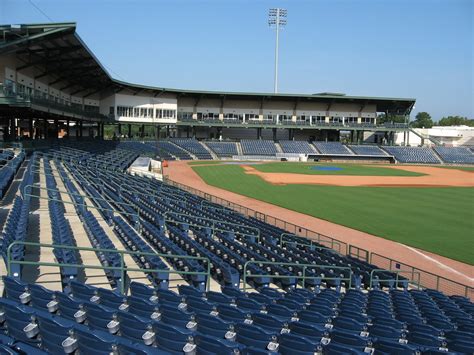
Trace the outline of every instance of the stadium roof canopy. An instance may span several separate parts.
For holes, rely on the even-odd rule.
[[[68,90],[70,94],[85,97],[112,90],[117,93],[125,89],[130,90],[136,94],[140,93],[158,96],[164,93],[173,93],[179,97],[214,98],[270,100],[288,100],[339,103],[357,103],[362,105],[375,104],[378,112],[386,112],[396,114],[409,114],[415,103],[415,99],[409,98],[389,98],[354,96],[348,96],[338,93],[301,94],[224,92],[174,89],[133,84],[114,79],[77,34],[75,23],[52,23],[48,24],[0,25],[0,55],[14,54],[21,65],[15,68],[19,71],[33,67],[40,70],[41,74],[35,76],[35,80],[48,76],[55,78],[49,85],[58,84],[63,84],[60,90]]]

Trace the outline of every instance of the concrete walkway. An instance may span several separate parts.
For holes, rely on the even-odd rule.
[[[27,241],[34,242],[39,242],[47,244],[53,244],[52,235],[51,220],[49,214],[48,200],[47,199],[48,195],[46,189],[46,181],[44,175],[39,175],[39,186],[43,189],[35,189],[41,198],[39,200],[39,208],[35,210],[31,209],[29,220],[30,224],[28,230]],[[27,282],[35,283],[39,283],[48,288],[54,290],[62,291],[61,275],[59,267],[51,266],[28,266],[23,266],[22,279]],[[55,263],[57,262],[52,248],[27,247],[25,251],[25,261],[38,261],[42,263]],[[44,173],[44,163],[42,158],[40,161],[40,171]],[[36,199],[32,197],[32,202]]]
[[[73,231],[75,241],[78,247],[82,247],[93,248],[93,247],[82,222],[77,213],[71,199],[70,195],[66,193],[61,193],[61,199],[65,202],[64,206],[66,211],[65,217],[69,222]],[[78,280],[85,283],[99,287],[106,288],[112,288],[104,270],[86,268],[81,270]],[[78,253],[84,265],[97,266],[102,266],[96,252],[80,250]],[[51,162],[52,169],[59,190],[66,191],[63,181],[60,177],[59,172],[55,163]]]

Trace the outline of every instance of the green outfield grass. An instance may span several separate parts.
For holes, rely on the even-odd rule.
[[[470,264],[474,266],[474,238],[473,234],[474,220],[473,204],[474,198],[474,188],[417,188],[377,187],[350,187],[303,185],[288,185],[280,186],[268,184],[257,176],[245,174],[244,170],[239,165],[218,165],[214,166],[193,166],[194,170],[210,185],[306,214],[330,221],[441,255]]]
[[[426,174],[389,168],[375,165],[369,166],[354,164],[337,164],[307,163],[277,162],[279,163],[268,163],[253,165],[252,167],[262,172],[269,173],[289,173],[315,175],[330,175],[375,176],[421,176]],[[339,168],[342,170],[319,170],[311,169],[314,167],[322,167],[320,168],[329,167]]]

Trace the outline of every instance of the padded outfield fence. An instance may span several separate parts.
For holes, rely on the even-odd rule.
[[[469,286],[432,273],[379,254],[375,253],[369,251],[333,238],[266,214],[191,187],[174,181],[164,176],[163,178],[165,183],[174,186],[205,199],[210,202],[220,205],[240,213],[246,216],[260,220],[274,226],[281,228],[291,234],[308,238],[324,246],[332,249],[343,255],[347,255],[368,262],[386,270],[401,271],[405,277],[409,278],[411,282],[418,284],[422,287],[436,289],[448,295],[462,295],[474,300],[474,287]]]

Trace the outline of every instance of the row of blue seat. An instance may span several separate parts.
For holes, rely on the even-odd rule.
[[[4,150],[0,155],[0,161],[1,165],[0,172],[0,200],[5,195],[8,189],[21,165],[25,159],[25,154],[23,151],[18,154],[15,157],[13,152],[9,150]]]
[[[71,297],[59,292],[54,293],[36,285],[25,285],[11,279],[5,279],[7,297],[13,301],[20,301],[43,311],[84,324],[93,329],[105,330],[137,342],[143,341],[146,345],[156,344],[159,348],[162,344],[156,339],[160,332],[155,326],[162,325],[175,332],[175,340],[184,334],[195,337],[201,335],[211,337],[209,341],[227,340],[220,345],[243,349],[244,345],[250,353],[287,353],[310,354],[322,348],[324,354],[360,353],[369,348],[374,348],[381,353],[413,353],[417,351],[436,353],[441,349],[460,352],[473,350],[474,333],[453,330],[442,333],[433,333],[434,328],[421,324],[408,324],[381,317],[372,318],[369,323],[362,323],[368,318],[351,314],[353,307],[367,301],[375,303],[386,298],[387,294],[379,291],[373,291],[368,294],[351,290],[346,295],[328,290],[316,295],[300,289],[288,294],[269,289],[260,296],[277,302],[264,304],[237,294],[231,297],[215,292],[202,293],[194,287],[180,286],[178,294],[168,290],[158,290],[136,283],[131,283],[131,296],[125,297],[108,290],[83,285],[75,281],[71,282]],[[279,301],[286,299],[286,305],[297,304],[302,309],[292,312]],[[337,308],[325,308],[324,304],[335,304]],[[183,348],[167,349],[179,351]],[[227,291],[236,292],[232,288]]]
[[[188,152],[192,154],[201,160],[212,160],[212,156],[211,155],[201,143],[195,139],[185,139],[175,138],[170,140],[172,142]]]
[[[229,142],[209,141],[203,143],[209,148],[220,158],[230,158],[233,156],[238,155],[237,143],[233,142]]]
[[[56,164],[67,190],[71,193],[75,190],[62,171],[67,169],[88,195],[106,198],[105,205],[116,210],[133,213],[106,217],[107,222],[112,224],[123,246],[130,250],[203,256],[211,260],[211,276],[224,286],[222,293],[208,291],[192,277],[184,278],[191,286],[180,286],[178,295],[154,279],[153,289],[134,283],[130,284],[131,296],[125,297],[112,291],[100,290],[73,281],[68,283],[73,297],[64,293],[42,292],[46,297],[30,294],[22,297],[30,307],[46,310],[49,302],[55,318],[83,319],[81,323],[91,331],[90,323],[99,332],[110,324],[120,338],[126,338],[143,346],[144,334],[157,348],[146,348],[181,352],[186,344],[195,345],[203,352],[219,349],[253,353],[315,353],[359,353],[369,348],[381,353],[421,351],[434,354],[440,348],[454,352],[472,348],[472,303],[464,298],[451,298],[433,291],[376,291],[344,290],[344,278],[351,275],[337,270],[336,266],[351,267],[354,276],[353,285],[361,278],[360,287],[369,286],[364,278],[375,266],[341,255],[316,244],[310,245],[307,239],[291,235],[285,236],[286,244],[280,245],[279,238],[284,231],[259,220],[245,217],[227,209],[205,202],[200,198],[157,181],[123,174],[121,167],[108,171],[85,162],[79,168],[76,160],[83,156],[79,151],[74,153],[77,158],[68,161],[58,152]],[[244,265],[249,260],[255,261],[250,272],[257,275],[266,274],[288,276],[288,282],[280,282],[277,278],[253,276],[250,280],[257,292],[244,293],[238,289]],[[289,261],[315,265],[307,270],[316,280],[304,289],[295,277],[303,271],[299,265],[265,265],[264,261],[284,262]],[[166,258],[173,268],[183,271],[205,270],[205,261],[188,262]],[[175,348],[164,346],[157,327],[173,327],[176,341]],[[127,153],[110,154],[126,164]],[[335,279],[319,283],[318,279],[330,274]],[[82,219],[87,211],[76,206],[76,210]],[[141,266],[151,261],[143,258],[135,261]],[[394,288],[399,285],[380,283],[380,287]],[[202,337],[206,337],[206,346],[197,344]],[[36,335],[37,344],[43,349],[45,345]],[[394,274],[387,273],[383,278],[394,278]],[[279,291],[267,286],[278,284]],[[25,292],[24,285],[16,299]],[[33,290],[39,286],[26,285]],[[132,205],[123,208],[122,202]],[[152,262],[163,262],[158,258]],[[78,330],[70,328],[73,334]]]

